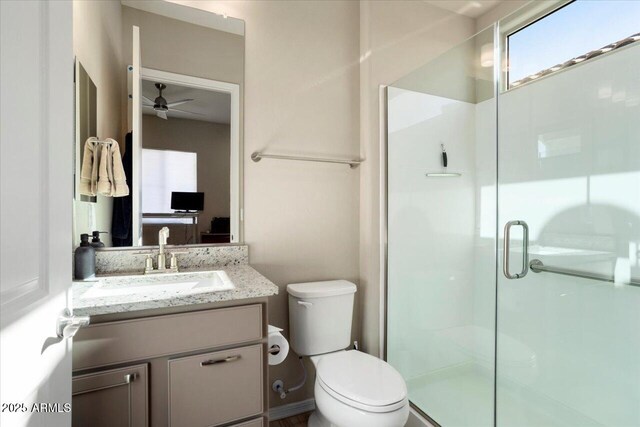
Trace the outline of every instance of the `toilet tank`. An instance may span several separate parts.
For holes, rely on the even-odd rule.
[[[356,285],[345,280],[327,281],[290,284],[286,288],[289,295],[289,331],[291,348],[300,356],[307,356],[327,353],[344,349],[350,344],[354,298],[356,290]]]

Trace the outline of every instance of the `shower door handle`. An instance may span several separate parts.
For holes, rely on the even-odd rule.
[[[503,272],[506,278],[511,279],[519,279],[525,277],[529,268],[528,256],[529,236],[529,229],[527,223],[522,220],[514,220],[506,223],[504,228],[503,257]],[[522,269],[519,273],[513,274],[510,273],[509,263],[510,259],[510,232],[512,226],[520,226],[523,228]]]

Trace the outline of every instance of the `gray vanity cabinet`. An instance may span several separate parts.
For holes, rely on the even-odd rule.
[[[115,316],[94,316],[90,325],[81,329],[74,338],[73,358],[74,368],[73,427],[103,426],[203,427],[223,425],[255,427],[265,425],[268,418],[267,386],[267,338],[266,299],[254,299],[250,304],[227,306],[216,305],[205,309],[179,312],[155,311],[119,314]]]
[[[148,426],[148,385],[147,364],[141,364],[124,368],[104,370],[96,373],[75,376],[72,381],[72,418],[73,426],[84,427],[107,427],[120,426],[143,427]]]

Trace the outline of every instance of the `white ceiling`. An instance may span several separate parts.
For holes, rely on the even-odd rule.
[[[437,7],[451,11],[472,18],[477,18],[490,10],[499,4],[501,0],[470,0],[472,1],[465,0],[422,0],[427,3]]]
[[[230,124],[230,94],[226,93],[205,90],[171,84],[167,84],[167,88],[163,90],[163,96],[169,103],[187,98],[191,98],[195,100],[176,106],[175,108],[200,114],[189,114],[170,110],[167,114],[168,118],[178,118],[196,120],[225,124]],[[142,80],[142,94],[146,97],[153,101],[158,95],[158,91],[155,85],[156,81]],[[157,113],[151,108],[143,107],[143,114],[155,115]]]

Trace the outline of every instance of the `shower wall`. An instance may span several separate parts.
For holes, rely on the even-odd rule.
[[[474,184],[475,168],[474,143],[475,117],[473,104],[396,88],[389,88],[389,148],[388,159],[391,166],[389,184],[389,230],[394,237],[389,246],[390,263],[389,280],[398,284],[389,302],[395,307],[403,308],[389,325],[391,333],[404,342],[406,352],[397,354],[395,347],[389,356],[399,357],[398,369],[409,379],[421,376],[430,371],[470,361],[470,352],[451,341],[451,330],[472,323],[474,266]],[[463,174],[458,178],[426,178],[425,173],[442,171],[440,144],[445,144],[449,159],[449,169]],[[413,346],[416,341],[424,341],[418,353]]]
[[[437,421],[449,425],[492,425],[492,411],[494,348],[495,284],[495,121],[495,102],[491,99],[478,104],[392,87],[388,91],[388,153],[389,169],[388,192],[388,230],[390,235],[388,253],[389,312],[387,358],[402,374],[408,382],[411,399]],[[448,171],[460,173],[460,177],[425,177],[426,172],[442,172],[441,144],[445,145],[449,162]],[[456,390],[461,381],[471,386],[461,393]]]

